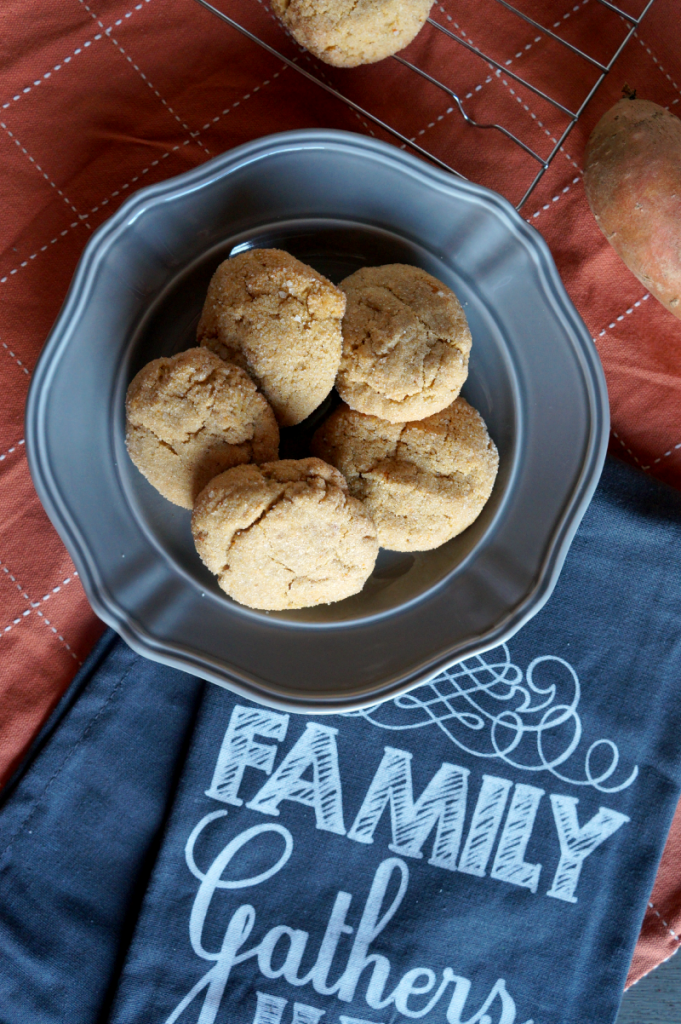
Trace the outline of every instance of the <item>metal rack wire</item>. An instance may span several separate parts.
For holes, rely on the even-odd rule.
[[[567,118],[567,124],[557,138],[548,156],[542,156],[509,128],[499,123],[480,123],[468,114],[458,93],[423,69],[398,54],[387,59],[401,65],[446,94],[454,101],[464,121],[474,129],[498,131],[526,153],[539,167],[516,208],[520,210],[539,183],[586,108],[655,1],[646,0],[644,7],[636,17],[608,0],[593,0],[602,7],[608,9],[621,19],[626,29],[624,37],[606,64],[598,60],[528,15],[506,0],[489,0],[532,27],[544,36],[553,40],[567,51],[588,63],[598,73],[598,77],[574,110],[557,98],[521,76],[432,17],[428,18],[428,23],[432,28],[479,58],[496,74],[502,73],[543,100]],[[195,0],[204,8],[320,88],[333,96],[361,116],[389,134],[399,142],[447,171],[463,177],[459,171],[341,92],[331,84],[305,68],[206,0]]]

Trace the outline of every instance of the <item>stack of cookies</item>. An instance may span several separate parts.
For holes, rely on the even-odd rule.
[[[225,592],[245,606],[267,610],[293,609],[337,601],[360,591],[373,569],[380,546],[397,551],[424,551],[441,545],[471,525],[491,495],[499,459],[481,416],[458,395],[467,375],[471,336],[461,305],[452,291],[421,269],[402,265],[362,268],[338,287],[285,251],[253,249],[221,263],[211,281],[197,332],[199,347],[149,363],[136,375],[127,392],[127,445],[132,461],[158,491],[172,502],[193,510],[192,531],[198,552]],[[335,386],[343,401],[313,435],[310,458],[278,460],[279,431],[307,420]]]

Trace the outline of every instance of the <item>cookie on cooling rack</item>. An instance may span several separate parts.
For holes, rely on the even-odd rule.
[[[324,277],[286,252],[275,249],[251,249],[221,263],[211,280],[197,331],[197,341],[221,357],[243,367],[259,385],[270,403],[281,426],[292,426],[302,421],[318,407],[332,389],[340,361],[342,341],[341,324],[346,302],[344,293]]]
[[[194,348],[169,358],[157,358],[140,370],[129,386],[126,401],[126,444],[132,461],[152,485],[172,503],[191,509],[197,495],[212,478],[226,469],[243,463],[275,460],[278,454],[279,432],[273,412],[248,375],[236,366],[228,364],[206,348]]]
[[[447,407],[458,395],[467,376],[472,339],[464,312],[455,294],[441,282],[420,268],[399,264],[361,268],[339,285],[347,295],[347,306],[343,324],[343,351],[336,387],[343,400],[353,409],[393,422],[403,422],[427,417]]]
[[[340,406],[316,432],[312,444],[313,453],[339,469],[347,480],[350,493],[362,501],[376,524],[380,546],[390,550],[421,551],[438,547],[465,530],[477,518],[491,494],[498,468],[498,453],[480,414],[460,397],[446,409],[424,420],[395,424]]]
[[[295,609],[338,601],[359,592],[374,568],[378,550],[375,525],[361,502],[349,495],[346,481],[336,469],[313,457],[300,460],[284,460],[259,466],[249,465],[230,469],[210,482],[197,498],[192,519],[192,530],[197,550],[207,567],[218,576],[219,586],[239,603],[258,609],[271,610]]]
[[[403,49],[413,40],[425,23],[434,0],[271,0],[273,10],[300,44],[324,62],[339,67],[353,67],[377,62]]]

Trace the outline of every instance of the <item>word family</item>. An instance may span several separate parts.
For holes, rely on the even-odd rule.
[[[359,843],[370,844],[383,813],[389,808],[392,832],[390,851],[404,857],[423,858],[422,849],[431,833],[435,830],[429,865],[484,878],[500,830],[499,844],[490,872],[491,878],[537,891],[542,865],[524,863],[524,855],[531,836],[544,790],[491,775],[483,775],[465,841],[464,828],[469,804],[470,769],[444,762],[418,798],[414,800],[411,765],[412,753],[387,746],[350,828],[346,830],[339,759],[336,741],[337,729],[315,722],[309,724],[273,773],[277,747],[260,739],[283,741],[288,730],[289,715],[238,706],[233,711],[207,795],[237,808],[244,803],[238,794],[246,768],[256,769],[270,776],[246,807],[266,815],[279,816],[282,802],[292,801],[311,807],[317,829],[340,835]],[[559,852],[558,866],[546,895],[568,902],[577,902],[576,890],[585,859],[630,819],[620,812],[603,807],[583,826],[579,826],[576,797],[554,794],[550,800]]]

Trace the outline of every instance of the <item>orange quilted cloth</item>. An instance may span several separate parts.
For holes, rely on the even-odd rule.
[[[137,188],[179,173],[233,146],[270,132],[309,127],[337,127],[397,141],[374,122],[351,110],[190,0],[61,0],[47,4],[3,0],[0,46],[0,381],[0,771],[5,779],[77,670],[102,628],[90,609],[67,554],[43,512],[30,482],[23,439],[23,410],[32,371],[88,237]],[[548,242],[572,298],[593,335],[605,367],[611,396],[614,452],[681,488],[681,324],[660,306],[630,274],[600,234],[586,204],[581,167],[586,140],[598,117],[619,98],[625,81],[642,95],[674,111],[681,98],[676,1],[657,0],[521,212]],[[497,60],[497,68],[442,32],[427,25],[403,56],[458,92],[470,116],[483,123],[496,121],[512,129],[525,144],[547,158],[569,121],[566,115],[512,77],[518,74],[574,111],[598,78],[597,68],[492,0],[437,0],[431,16],[455,36]],[[536,174],[538,163],[500,133],[466,126],[452,97],[392,58],[372,67],[341,71],[321,65],[294,45],[271,15],[265,0],[216,0],[225,12],[439,158],[518,203]],[[632,968],[632,981],[673,953],[681,942],[681,814],[676,817]],[[606,63],[625,36],[626,22],[599,0],[515,0],[522,9],[556,34]],[[624,9],[638,16],[645,0],[620,0]]]

